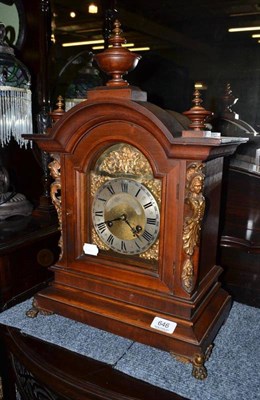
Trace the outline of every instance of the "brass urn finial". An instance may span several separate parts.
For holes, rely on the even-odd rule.
[[[194,98],[191,102],[195,105],[189,110],[182,113],[187,116],[191,121],[189,128],[192,130],[198,131],[202,131],[206,129],[206,125],[205,122],[208,117],[213,114],[211,111],[207,111],[204,107],[201,106],[202,101],[200,91],[197,89],[195,89],[194,94]]]
[[[117,19],[114,23],[113,35],[109,39],[109,44],[113,46],[108,48],[101,53],[95,55],[94,58],[101,70],[113,78],[106,83],[107,86],[114,87],[127,86],[130,84],[121,77],[127,73],[135,68],[141,56],[128,50],[128,49],[122,46],[123,43],[126,43],[126,39],[122,35],[121,24]]]

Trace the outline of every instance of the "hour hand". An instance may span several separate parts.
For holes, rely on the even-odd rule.
[[[104,222],[108,227],[112,227],[113,226],[113,222],[116,221],[123,220],[123,222],[126,218],[125,214],[122,214],[122,215],[116,218],[109,220],[104,221]]]

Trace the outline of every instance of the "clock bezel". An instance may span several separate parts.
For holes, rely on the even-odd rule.
[[[119,178],[113,178],[101,184],[94,197],[92,205],[92,220],[95,230],[99,237],[109,249],[123,255],[131,256],[143,254],[153,246],[157,239],[159,234],[160,224],[160,210],[155,198],[149,189],[140,181],[123,176]],[[111,212],[108,212],[108,206],[110,201],[121,199],[123,206],[117,205],[122,211],[119,218],[115,215],[114,225],[110,220],[111,225],[105,222]],[[129,209],[129,213],[133,214],[133,207],[138,207],[139,217],[137,217],[137,211],[135,212],[136,216],[129,218],[127,208]],[[135,230],[132,226],[134,218],[144,226],[137,225]],[[130,192],[125,193],[124,189],[126,182]],[[109,185],[111,185],[113,192],[109,191]],[[101,211],[96,210],[96,204]],[[139,233],[137,228],[140,227]],[[100,198],[102,192],[102,200]],[[143,204],[145,199],[146,204]],[[150,223],[147,221],[152,220]],[[130,232],[132,229],[132,235]]]

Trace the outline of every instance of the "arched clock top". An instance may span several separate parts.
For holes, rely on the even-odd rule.
[[[104,91],[102,99],[94,100],[88,99],[79,104],[64,114],[52,128],[47,135],[30,135],[30,139],[36,141],[41,149],[50,153],[61,153],[74,154],[84,141],[87,150],[97,145],[97,138],[92,133],[98,128],[104,131],[100,134],[99,140],[105,145],[119,140],[128,142],[133,145],[134,142],[143,143],[143,137],[140,132],[146,132],[152,142],[157,143],[158,145],[168,158],[173,158],[177,159],[191,157],[194,159],[203,160],[207,159],[212,151],[212,147],[219,146],[218,140],[212,140],[192,138],[183,138],[179,136],[181,127],[179,123],[176,123],[176,118],[169,112],[147,102],[138,102],[123,98],[119,99],[115,97],[106,97],[106,91]],[[112,125],[120,122],[128,126],[128,131],[120,139],[117,132],[112,132]],[[152,148],[150,143],[148,148]],[[145,144],[143,148],[147,148]]]
[[[148,162],[153,175],[157,176],[161,176],[168,167],[168,158],[166,153],[161,145],[155,137],[147,130],[135,124],[130,124],[125,121],[111,121],[104,125],[101,124],[95,127],[87,134],[82,137],[79,145],[75,147],[74,152],[68,155],[75,169],[81,172],[85,172],[89,169],[91,169],[101,155],[108,149],[114,146],[119,147],[117,146],[128,148],[135,147],[137,150]],[[133,154],[129,154],[128,156],[129,160],[125,159],[125,166],[130,165],[132,161]]]
[[[95,127],[108,124],[117,121],[123,121],[128,124],[143,128],[156,138],[157,140],[165,150],[174,142],[174,132],[170,130],[164,122],[168,119],[169,126],[173,126],[172,117],[167,115],[167,112],[156,106],[156,113],[149,110],[145,103],[141,104],[133,101],[122,99],[114,99],[104,98],[104,100],[92,101],[86,100],[74,107],[63,115],[46,136],[38,135],[33,138],[39,143],[41,148],[49,152],[58,151],[62,153],[73,153],[84,136],[88,136]]]

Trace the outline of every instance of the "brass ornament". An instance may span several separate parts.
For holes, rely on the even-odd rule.
[[[107,176],[99,175],[92,172],[91,174],[90,181],[91,194],[92,200],[95,195],[98,189],[107,181],[112,179]]]
[[[59,225],[59,229],[61,233],[58,245],[59,246],[61,250],[60,254],[59,259],[61,259],[63,252],[63,244],[62,223],[62,215],[61,194],[61,184],[60,163],[60,156],[57,154],[52,154],[53,159],[54,160],[49,163],[50,174],[54,180],[50,187],[50,195],[53,203],[57,212]]]
[[[144,156],[139,150],[132,146],[127,144],[121,143],[120,145],[116,145],[109,148],[107,152],[104,153],[105,156],[101,162],[98,168],[98,173],[106,173],[110,175],[124,174],[133,175],[131,176],[147,175],[152,176],[152,170],[150,165],[148,161]]]
[[[146,251],[143,253],[139,254],[139,257],[148,260],[158,260],[159,256],[159,240],[157,239],[155,243]]]
[[[182,284],[185,290],[189,293],[191,292],[193,288],[193,284],[194,268],[191,260],[189,258],[187,259],[186,259],[183,265],[182,272],[182,276],[181,274],[182,280]]]
[[[186,216],[184,220],[183,233],[183,249],[186,255],[186,258],[183,264],[181,277],[183,288],[189,293],[191,293],[195,285],[194,278],[194,266],[193,257],[195,249],[199,244],[201,227],[201,222],[203,218],[205,210],[205,199],[202,193],[204,185],[205,176],[202,171],[205,166],[201,163],[193,163],[188,166],[186,177],[186,189],[185,202],[189,209],[189,215]]]

